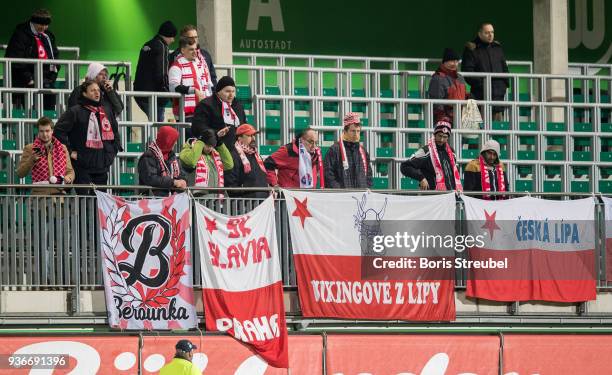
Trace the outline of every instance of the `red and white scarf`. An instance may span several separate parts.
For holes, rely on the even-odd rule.
[[[238,126],[240,121],[238,117],[233,109],[230,104],[220,99],[218,100],[221,100],[222,106],[222,116],[225,124],[230,126],[235,125],[233,126]]]
[[[483,157],[479,156],[481,180],[482,192],[491,192],[491,183],[489,174]],[[500,162],[494,166],[495,172],[497,178],[497,182],[498,190],[496,191],[502,192],[506,192],[506,185],[502,167]],[[483,198],[487,200],[491,199],[491,195],[484,195]]]
[[[209,68],[204,56],[201,53],[201,51],[198,47],[197,51],[197,55],[196,59],[198,68],[201,72],[201,90],[205,97],[208,97],[212,95],[212,87],[213,89],[212,79],[210,73]]]
[[[436,186],[435,190],[443,191],[447,190],[445,180],[443,169],[440,161],[436,145],[433,137],[428,140],[428,146],[430,153],[430,157],[435,171],[436,177]],[[449,157],[452,169],[453,169],[455,184],[455,189],[459,191],[463,190],[458,170],[456,166],[455,159],[454,155],[448,143],[445,143],[446,151]]]
[[[341,156],[343,168],[345,171],[349,169],[349,164],[346,156],[346,152],[344,144],[344,141],[341,140],[338,142],[340,146]],[[365,150],[361,144],[359,144],[359,150],[365,175],[367,176],[367,172],[368,166]]]
[[[87,134],[86,147],[94,149],[103,149],[103,141],[114,140],[114,135],[111,124],[105,113],[104,108],[101,104],[99,107],[89,105],[83,106],[90,111],[90,115],[88,125]],[[96,114],[99,114],[101,125],[100,125]],[[99,132],[101,127],[101,133]]]
[[[168,176],[174,179],[175,178],[179,177],[180,173],[180,169],[178,161],[176,158],[170,163],[170,169],[166,164],[164,158],[163,153],[155,141],[154,141],[149,144],[148,148],[153,154],[158,161],[162,172],[162,176]]]
[[[211,96],[211,85],[209,75],[206,71],[202,70],[200,61],[188,61],[183,55],[179,54],[176,59],[171,65],[179,68],[181,72],[181,84],[201,91],[206,96]],[[184,110],[186,116],[192,116],[198,103],[195,93],[184,95]],[[176,98],[173,102],[173,112],[177,117],[179,114],[179,102]]]
[[[300,188],[315,188],[313,174],[317,172],[313,170],[312,161],[312,155],[307,151],[300,138],[298,141],[298,156],[299,162],[298,167]],[[320,182],[320,188],[324,188],[324,172],[322,158],[320,148],[316,147],[315,150],[315,156],[318,161],[318,166]]]
[[[251,167],[250,162],[246,155],[247,154],[254,154],[256,160],[262,172],[266,173],[267,172],[262,159],[255,149],[248,145],[244,145],[240,142],[236,140],[235,148],[238,153],[243,165],[244,172],[247,174],[251,172]]]
[[[32,169],[32,183],[48,183],[50,178],[48,162],[48,150],[44,143],[37,137],[33,143],[33,150],[38,149],[42,151],[43,155],[34,165]],[[66,154],[61,143],[54,137],[52,137],[51,144],[53,176],[59,176],[64,177],[66,173],[67,162],[66,158]]]
[[[209,170],[208,165],[205,154],[202,154],[199,158],[196,164],[195,173],[195,187],[214,187],[216,186],[209,186],[210,179],[209,178]],[[223,164],[219,152],[213,149],[211,153],[218,176],[218,187],[224,187],[224,177]]]
[[[46,50],[42,41],[38,35],[34,35],[37,47],[37,54],[39,59],[48,59],[48,56]],[[40,35],[45,36],[47,36],[43,33],[40,33]]]

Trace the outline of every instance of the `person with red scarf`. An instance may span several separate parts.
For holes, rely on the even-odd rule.
[[[318,145],[318,132],[310,127],[302,131],[299,131],[294,141],[281,147],[271,155],[264,162],[267,172],[267,177],[268,183],[272,186],[279,186],[283,188],[298,188],[309,189],[316,188],[319,183],[320,189],[325,187],[323,160],[321,155],[321,151]]]
[[[453,49],[445,48],[443,56],[442,63],[432,76],[429,85],[428,94],[430,99],[463,100],[468,98],[465,79],[458,72],[459,56]],[[434,106],[434,121],[445,120],[452,123],[454,117],[453,106],[438,104]]]
[[[224,75],[217,83],[213,94],[197,104],[195,110],[191,129],[186,129],[187,138],[193,137],[200,138],[206,129],[212,129],[217,136],[220,143],[225,144],[230,151],[234,147],[236,140],[236,128],[240,125],[246,123],[246,116],[243,107],[236,98],[236,86],[233,78]]]
[[[506,172],[505,167],[499,158],[500,152],[500,146],[498,142],[491,139],[486,142],[480,153],[479,158],[471,161],[467,164],[464,174],[465,191],[498,192],[504,192],[509,191],[510,186]],[[476,198],[482,198],[488,200],[494,200],[505,199],[508,197],[501,195],[480,195]]]
[[[324,160],[325,178],[328,188],[363,189],[367,189],[372,187],[372,171],[369,154],[365,148],[360,142],[361,123],[360,118],[356,113],[350,112],[343,118],[343,124],[342,139],[332,145],[329,149]]]
[[[150,143],[147,150],[140,156],[138,164],[139,184],[150,186],[157,188],[170,189],[172,188],[185,189],[187,185],[184,174],[181,169],[179,161],[173,149],[177,142],[179,133],[176,129],[170,126],[162,126],[158,131],[155,141]],[[154,196],[168,196],[172,192],[168,190],[153,189]]]
[[[251,124],[242,124],[236,129],[237,140],[234,148],[231,152],[234,164],[234,168],[227,173],[225,184],[228,187],[259,187],[263,188],[268,187],[266,170],[263,160],[257,151],[257,146],[255,137],[258,132]],[[240,192],[234,191],[228,191],[228,195],[233,197],[254,198],[267,198],[270,192],[264,191]]]
[[[17,175],[21,178],[26,177],[31,171],[32,177],[32,182],[34,185],[41,184],[71,184],[74,179],[75,175],[69,156],[67,148],[53,136],[53,124],[52,120],[46,117],[42,117],[37,122],[38,131],[37,136],[33,143],[25,146],[16,171]],[[42,195],[65,194],[65,190],[58,188],[32,188],[32,195]]]
[[[39,9],[34,12],[28,21],[17,25],[8,43],[5,55],[6,58],[22,58],[48,60],[59,59],[59,54],[54,35],[48,28],[51,21],[51,13],[45,9]],[[11,65],[12,87],[24,87],[31,88],[35,87],[35,64],[25,64],[15,63]],[[60,67],[59,65],[45,64],[42,70],[42,87],[50,89],[54,88]],[[56,97],[52,94],[43,95],[44,108],[50,110],[55,109]],[[14,94],[14,104],[19,107],[23,107],[25,98],[23,94]]]
[[[401,164],[401,173],[420,182],[418,187],[422,190],[434,190],[445,191],[456,190],[460,191],[463,190],[456,162],[456,158],[454,152],[448,143],[448,140],[451,133],[451,127],[450,123],[443,121],[439,121],[434,128],[434,136],[430,138],[427,144],[421,148],[406,161]]]
[[[117,119],[111,115],[112,111],[109,104],[104,104],[100,102],[101,95],[99,86],[95,81],[87,80],[81,86],[81,96],[78,100],[79,104],[72,107],[61,116],[55,127],[56,138],[66,146],[69,151],[76,174],[74,184],[85,184],[106,185],[108,181],[109,170],[118,152],[122,151],[119,136]]]

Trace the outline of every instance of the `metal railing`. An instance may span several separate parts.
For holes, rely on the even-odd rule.
[[[261,59],[268,61],[275,60],[277,66],[285,67],[288,60],[293,62],[300,61],[306,63],[306,67],[316,67],[317,63],[326,62],[332,62],[335,67],[340,68],[344,67],[348,63],[361,63],[365,69],[372,69],[372,62],[377,68],[381,64],[387,64],[388,68],[394,70],[398,70],[406,66],[410,66],[412,71],[416,66],[416,70],[428,70],[436,67],[442,60],[437,58],[420,58],[386,57],[352,56],[342,55],[316,55],[294,54],[253,53],[249,52],[233,52],[233,58],[245,58],[248,65],[258,65],[256,60]],[[604,72],[612,72],[612,64],[584,63],[575,63],[569,62],[568,66],[570,73],[584,75],[582,74],[591,75],[598,74],[602,69]],[[533,63],[530,61],[507,61],[508,68],[526,68],[528,73],[533,73]]]
[[[520,190],[543,190],[546,181],[551,181],[563,191],[588,188],[590,192],[601,192],[599,181],[611,181],[607,171],[612,171],[612,158],[608,151],[600,152],[612,138],[603,133],[602,111],[612,111],[612,104],[518,102],[482,101],[484,125],[482,130],[462,129],[457,120],[450,141],[457,154],[458,162],[464,164],[477,157],[481,146],[490,138],[496,138],[502,141],[502,160],[508,169],[508,177],[513,182],[524,179],[526,188]],[[388,179],[388,188],[402,189],[400,164],[408,158],[407,150],[415,151],[428,140],[433,131],[433,108],[436,103],[453,107],[454,117],[459,120],[462,106],[466,101],[420,99],[365,98],[317,96],[313,97],[293,96],[255,95],[253,99],[254,121],[262,131],[259,141],[272,131],[266,124],[271,117],[277,117],[281,129],[271,128],[281,133],[277,146],[291,141],[297,117],[306,118],[308,124],[323,133],[322,147],[331,145],[341,135],[340,116],[349,111],[355,111],[355,104],[361,107],[356,111],[362,113],[364,144],[374,164],[384,164],[389,166],[384,173],[376,173],[375,177]],[[492,121],[492,107],[505,107],[508,121],[499,123],[503,128],[496,129]],[[338,121],[336,126],[326,124],[330,111],[324,108],[330,104],[337,105],[334,116]],[[563,123],[549,121],[554,110],[560,111],[565,119]],[[296,103],[308,103],[310,108],[307,115],[295,110]],[[588,124],[574,122],[574,111],[582,111]],[[278,116],[268,116],[267,103],[276,103]],[[558,170],[553,176],[545,170],[552,165]],[[548,144],[552,140],[556,140],[562,139],[561,144]],[[332,134],[331,140],[325,141],[325,133]],[[417,114],[409,112],[414,106],[419,109]],[[524,172],[526,166],[532,167],[530,173]],[[591,129],[577,129],[586,124]],[[527,116],[522,110],[529,111]]]
[[[64,59],[65,59],[65,54],[73,54],[76,61],[80,58],[80,48],[78,47],[64,46],[57,46],[58,50]],[[0,44],[0,51],[6,51],[8,45],[4,44]]]
[[[80,60],[54,59],[50,60],[9,58],[0,58],[0,73],[2,71],[3,87],[12,88],[12,64],[25,64],[34,65],[34,82],[35,88],[43,89],[43,67],[47,65],[56,65],[61,67],[60,73],[59,82],[65,82],[65,88],[70,90],[79,85],[89,64],[96,62],[104,65],[109,69],[109,74],[113,73],[111,68],[121,68],[125,70],[124,88],[129,91],[132,87],[131,61],[94,61]]]
[[[36,196],[9,193],[0,195],[0,287],[35,286],[55,286],[85,288],[102,286],[101,261],[99,254],[99,226],[95,196],[64,195],[60,196]],[[281,259],[282,280],[285,287],[297,287],[285,201],[280,197],[275,200],[276,231]],[[596,262],[595,266],[598,288],[610,287],[612,280],[606,280],[606,269],[604,208],[601,202],[596,204]],[[220,198],[200,198],[196,196],[192,201],[228,215],[240,215],[252,210],[262,201],[258,199]],[[192,217],[191,241],[193,273],[193,286],[201,286],[201,273],[195,217]],[[115,193],[125,189],[139,189],[146,193],[151,187],[127,186],[107,186]],[[16,189],[22,192],[33,186],[15,185],[0,185],[0,189]],[[455,284],[459,289],[465,286],[465,273],[457,273]],[[570,199],[581,195],[563,193],[555,196],[564,199]],[[458,213],[463,212],[463,203],[459,200],[457,204]],[[407,194],[403,191],[387,190],[383,193]],[[539,194],[546,196],[555,195],[548,193],[531,193],[532,197]],[[462,223],[465,219],[461,214],[456,219]],[[440,192],[425,192],[425,194],[436,194]],[[125,199],[138,199],[143,197],[139,196]],[[195,193],[201,189],[190,189]],[[88,189],[92,186],[79,185]],[[504,193],[511,195],[525,195],[521,194]]]
[[[228,75],[235,77],[244,72],[248,74],[248,85],[253,95],[268,94],[266,81],[272,76],[276,82],[280,95],[324,96],[329,89],[335,90],[333,96],[364,97],[406,97],[427,98],[428,84],[434,71],[418,70],[350,69],[342,68],[328,68],[239,65],[218,65],[217,69],[221,71],[225,70]],[[523,73],[481,73],[465,72],[463,76],[483,79],[484,98],[490,100],[492,79],[509,79],[508,99],[516,101],[523,99],[522,94],[527,94],[527,100],[536,101],[574,101],[574,89],[578,88],[581,93],[588,93],[583,100],[597,103],[604,102],[602,92],[607,93],[606,100],[610,103],[610,89],[612,85],[612,76],[599,76],[555,75]],[[562,97],[557,91],[551,92],[550,85],[562,83],[563,90]],[[360,78],[361,84],[354,84],[354,78]],[[308,92],[298,93],[298,87]],[[306,83],[298,86],[299,81]],[[329,81],[335,82],[329,87]],[[353,92],[358,89],[359,95]]]

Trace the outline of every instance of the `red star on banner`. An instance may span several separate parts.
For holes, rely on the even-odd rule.
[[[212,236],[213,231],[217,230],[216,221],[215,219],[209,219],[209,218],[205,216],[206,226],[206,231],[207,229]]]
[[[292,216],[297,217],[299,217],[303,228],[304,228],[305,221],[307,217],[312,217],[311,213],[308,211],[307,204],[307,198],[305,198],[302,202],[300,201],[296,198],[294,198],[295,204],[296,204],[296,208],[294,212],[293,211]]]
[[[480,228],[483,229],[487,229],[489,232],[490,239],[493,240],[494,232],[496,230],[501,230],[501,228],[495,223],[496,211],[495,211],[491,214],[490,214],[485,210],[484,209],[485,217],[485,224]]]

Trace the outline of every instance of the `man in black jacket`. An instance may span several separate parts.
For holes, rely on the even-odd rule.
[[[477,37],[473,40],[467,43],[463,53],[461,68],[463,72],[508,73],[508,68],[503,50],[501,45],[498,41],[494,40],[494,29],[492,24],[488,23],[483,23],[480,28]],[[491,91],[491,99],[495,101],[500,101],[504,100],[507,88],[509,83],[507,78],[494,78],[492,81],[492,87],[486,89]],[[484,100],[484,78],[466,77],[466,80],[471,87],[471,96],[477,100]],[[503,107],[493,107],[494,120],[502,120]]]
[[[326,155],[324,161],[324,167],[326,187],[331,188],[366,189],[372,187],[372,172],[369,155],[365,149],[360,143],[360,137],[361,125],[359,116],[355,113],[350,112],[343,118],[343,126],[342,139],[331,146]]]
[[[449,122],[439,121],[434,130],[434,137],[427,142],[429,143],[421,148],[406,161],[401,164],[401,173],[420,182],[418,187],[422,190],[462,190],[462,187],[456,163],[454,152],[448,144],[448,139],[451,133],[451,128]]]
[[[255,140],[255,136],[258,132],[251,124],[241,124],[236,131],[237,140],[234,148],[230,149],[234,165],[233,169],[226,174],[225,181],[225,186],[230,187],[259,187],[263,188],[268,187],[266,170],[262,159],[257,151],[257,146]],[[248,198],[267,198],[270,192],[264,191],[241,192],[232,191],[228,192],[229,196]]]
[[[165,92],[169,91],[168,75],[169,65],[169,50],[168,46],[173,43],[178,30],[171,21],[166,21],[160,27],[157,35],[151,40],[144,44],[140,52],[134,83],[134,91]],[[149,118],[149,120],[162,122],[164,118],[165,105],[168,103],[169,99],[158,99],[157,104],[157,114],[150,114],[149,98],[140,98],[136,97],[136,102]]]
[[[211,96],[199,102],[195,110],[191,130],[191,134],[187,134],[187,138],[192,137],[199,138],[206,129],[212,129],[217,135],[220,142],[225,144],[231,152],[234,147],[236,140],[236,128],[240,125],[246,123],[246,116],[242,105],[235,99],[236,93],[236,89],[234,79],[228,76],[223,76],[217,83],[215,87],[215,93]]]
[[[212,89],[214,93],[214,87],[217,82],[217,77],[215,68],[213,62],[212,57],[208,51],[202,48],[199,44],[199,39],[197,29],[194,25],[188,24],[183,27],[180,32],[180,38],[194,38],[196,42],[198,50],[198,54],[197,59],[205,63],[208,69],[210,75],[210,79],[212,83]],[[169,59],[170,65],[175,60],[180,51],[181,50],[177,48],[170,54]]]
[[[59,53],[55,41],[55,35],[47,29],[51,21],[51,15],[49,11],[45,9],[39,9],[33,13],[29,21],[18,25],[15,30],[10,39],[4,57],[11,58],[44,59],[58,59]],[[33,88],[35,84],[34,78],[35,64],[12,64],[11,73],[13,87],[22,87]],[[60,66],[49,64],[43,65],[43,75],[42,79],[44,88],[54,88]],[[56,101],[55,95],[44,95],[43,100],[45,109],[54,109]],[[14,96],[15,105],[19,107],[24,107],[24,95],[19,94]]]

